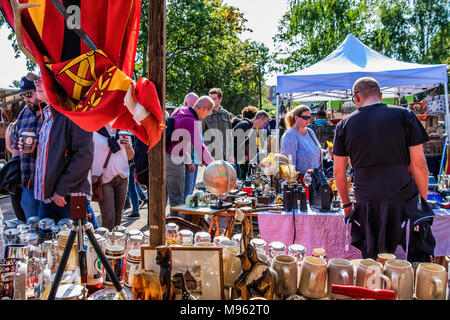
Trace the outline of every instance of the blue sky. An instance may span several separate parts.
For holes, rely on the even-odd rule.
[[[276,33],[278,22],[287,9],[287,0],[224,0],[224,3],[238,7],[247,20],[247,26],[254,32],[247,32],[241,35],[241,39],[249,39],[264,43],[273,53],[272,38]],[[27,73],[25,61],[25,56],[21,53],[20,58],[15,60],[13,50],[11,46],[11,42],[7,38],[9,31],[9,27],[4,26],[0,28],[0,41],[1,45],[0,56],[1,65],[0,74],[0,88],[5,88],[10,86],[13,80],[18,80]],[[266,77],[266,84],[271,85],[275,84],[276,80],[275,75]]]

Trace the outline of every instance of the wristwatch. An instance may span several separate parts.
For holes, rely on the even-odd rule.
[[[344,209],[352,206],[354,204],[351,202],[348,203],[343,205],[343,207]]]

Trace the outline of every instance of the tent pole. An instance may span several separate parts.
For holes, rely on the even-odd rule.
[[[279,108],[280,100],[280,96],[281,95],[277,94],[276,112],[276,127],[274,128],[278,129],[279,123]]]

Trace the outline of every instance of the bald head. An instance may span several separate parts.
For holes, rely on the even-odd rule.
[[[212,110],[214,106],[214,101],[208,96],[201,96],[196,102],[194,106],[195,112],[196,110],[199,119],[202,120],[207,116],[209,115]]]
[[[357,107],[359,107],[373,103],[379,102],[382,96],[380,88],[378,81],[373,78],[369,77],[362,77],[355,81],[353,88],[353,93],[354,101]]]
[[[192,92],[186,95],[184,99],[184,105],[185,107],[194,106],[197,101],[199,98],[197,94]]]

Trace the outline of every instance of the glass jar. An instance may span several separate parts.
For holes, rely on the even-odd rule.
[[[133,284],[134,278],[134,276],[136,272],[140,268],[141,256],[141,251],[136,249],[128,251],[126,261],[125,282],[124,281],[125,286],[129,287],[131,288]]]
[[[101,262],[92,244],[86,234],[84,238],[84,243],[86,247],[87,274],[87,285],[97,286],[103,282],[103,274]],[[106,242],[105,238],[97,234],[94,234],[96,241],[102,250],[103,252]]]
[[[107,258],[108,262],[112,268],[113,271],[122,286],[124,282],[124,254],[125,250],[123,246],[119,245],[106,245],[105,256]],[[108,286],[112,286],[114,285],[112,281],[108,276],[107,272],[104,272],[105,275],[104,284]]]
[[[56,239],[58,234],[61,230],[61,226],[60,225],[56,225],[52,227],[52,238],[55,239]]]
[[[69,229],[71,229],[73,226],[73,221],[71,219],[67,218],[63,218],[58,221],[57,225],[61,226],[59,227],[65,226]]]
[[[227,239],[224,239],[220,241],[219,244],[220,247],[229,247],[227,246],[237,247],[238,245],[239,244],[235,242],[235,241]]]
[[[181,245],[186,246],[193,246],[194,239],[194,235],[192,231],[185,229],[178,231],[178,233],[179,241]]]
[[[58,247],[58,242],[55,240],[45,240],[41,245],[43,257],[46,259],[46,263],[49,267],[51,274],[56,273],[59,263],[57,247]]]
[[[94,233],[99,235],[103,237],[105,237],[108,232],[109,234],[109,230],[107,228],[103,227],[100,227],[96,229],[95,228]]]
[[[282,242],[276,241],[269,243],[268,254],[269,252],[269,257],[272,259],[277,256],[279,255],[286,254],[286,245]]]
[[[41,219],[38,223],[39,230],[51,229],[55,224],[55,223],[54,219],[48,218],[43,218],[45,219]]]
[[[222,235],[218,236],[214,237],[214,238],[213,242],[215,246],[220,246],[220,242],[223,240],[231,240],[228,237]]]
[[[211,242],[211,236],[208,232],[200,231],[201,232],[197,232],[194,236],[194,244],[196,244],[202,242]]]
[[[295,257],[297,260],[299,266],[300,268],[301,264],[306,252],[306,248],[303,246],[299,244],[293,244],[288,247],[288,254]]]
[[[65,271],[73,271],[77,268],[78,264],[78,256],[77,241],[77,237],[75,237],[73,246],[72,246],[67,262],[65,269]],[[62,261],[61,260],[70,232],[70,230],[62,230],[58,235],[58,261]]]
[[[119,225],[115,227],[111,230],[114,232],[120,232],[124,234],[126,234],[127,230],[125,226],[124,226]]]
[[[4,230],[3,234],[4,236],[4,240],[6,244],[17,244],[19,241],[19,231],[15,228],[11,228]]]
[[[143,237],[143,233],[139,230],[137,229],[131,229],[126,232],[127,240],[130,239],[131,236],[137,236],[135,235]]]
[[[39,244],[39,236],[38,234],[34,232],[30,232],[28,236],[28,244],[34,246],[38,246]]]
[[[27,219],[27,224],[31,225],[33,229],[34,232],[38,232],[39,228],[38,224],[41,219],[37,216],[33,216]]]
[[[144,243],[144,239],[143,235],[134,235],[130,236],[127,242],[127,247],[126,251],[128,252],[132,250],[140,250],[141,247]]]
[[[312,252],[312,256],[322,258],[327,261],[327,259],[326,252],[324,248],[314,248]]]
[[[232,240],[237,243],[241,243],[240,242],[242,235],[240,232],[239,234],[237,234],[233,235],[231,240]]]
[[[178,236],[179,226],[174,223],[167,223],[165,227],[165,234],[166,244],[169,245],[180,244],[180,242]]]
[[[124,248],[126,248],[126,236],[124,233],[116,231],[114,231],[107,233],[106,236],[105,235],[107,245],[119,245],[123,247]]]
[[[267,254],[267,244],[265,240],[260,238],[252,238],[254,239],[250,240],[250,244],[252,244],[256,250],[257,253],[262,254]]]
[[[147,230],[143,232],[144,240],[145,244],[147,245],[149,244],[149,240],[150,234],[149,230]]]

